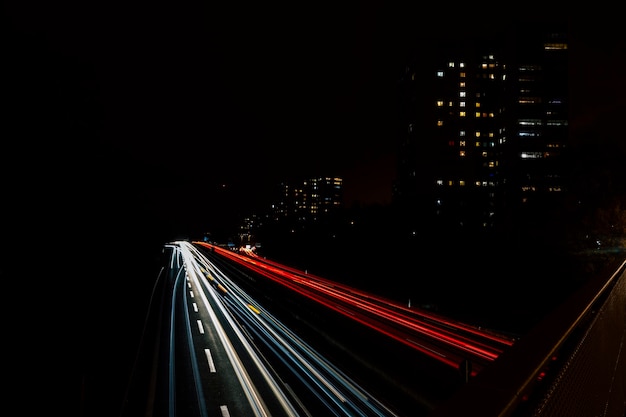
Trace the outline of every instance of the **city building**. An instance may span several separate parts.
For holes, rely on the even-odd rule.
[[[407,65],[399,83],[399,91],[402,126],[399,140],[397,174],[393,192],[393,202],[403,216],[409,234],[418,235],[426,229],[435,230],[468,231],[505,229],[521,219],[528,220],[545,212],[546,207],[559,203],[567,189],[566,152],[569,138],[568,115],[569,84],[567,22],[517,22],[500,31],[442,42],[428,59],[417,52]]]
[[[240,244],[260,245],[259,238],[263,240],[272,239],[286,234],[293,235],[305,234],[311,237],[317,233],[331,233],[336,227],[343,214],[343,179],[338,177],[316,177],[298,181],[285,181],[277,184],[272,197],[272,202],[268,210],[261,214],[253,214],[241,220],[237,238]]]
[[[295,224],[299,224],[320,222],[336,214],[343,206],[343,183],[340,177],[317,177],[304,180],[298,183],[286,182],[279,184],[276,198],[271,208],[271,218],[278,222],[284,221]]]

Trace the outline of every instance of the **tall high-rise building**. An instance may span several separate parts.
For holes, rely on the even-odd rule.
[[[568,142],[568,99],[569,95],[567,22],[517,22],[501,32],[453,40],[440,45],[430,60],[416,55],[413,61],[407,64],[400,85],[403,131],[398,150],[398,168],[394,190],[394,204],[401,210],[410,233],[419,233],[424,226],[457,230],[492,230],[505,225],[558,200],[567,189],[567,178],[564,163],[564,152]]]

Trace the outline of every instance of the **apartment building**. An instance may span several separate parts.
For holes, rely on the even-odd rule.
[[[568,43],[566,22],[517,23],[504,29],[474,37],[470,36],[441,42],[427,58],[417,53],[407,65],[399,83],[399,92],[402,124],[398,147],[397,179],[393,189],[394,203],[404,216],[409,233],[418,234],[425,227],[450,230],[492,230],[541,212],[546,206],[558,202],[567,190],[566,153],[569,138],[568,121]]]

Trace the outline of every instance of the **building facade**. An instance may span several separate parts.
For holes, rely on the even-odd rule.
[[[417,56],[406,67],[399,84],[403,123],[398,150],[398,168],[394,190],[394,203],[402,213],[409,233],[420,234],[424,228],[459,231],[492,230],[503,227],[560,199],[568,187],[564,158],[569,136],[568,121],[568,48],[566,23],[525,24],[518,23],[501,32],[478,37],[450,41],[438,48],[432,60]]]
[[[279,184],[275,200],[271,208],[271,218],[276,222],[284,222],[296,225],[303,224],[317,223],[335,215],[343,208],[343,180],[338,177],[317,177],[306,179],[301,182],[284,182]]]

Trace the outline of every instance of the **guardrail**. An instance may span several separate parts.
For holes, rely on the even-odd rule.
[[[483,417],[564,417],[622,417],[626,416],[626,261],[614,261],[602,272],[591,279],[562,305],[501,355],[488,367],[462,387],[449,401],[434,410],[430,417],[478,416]]]

